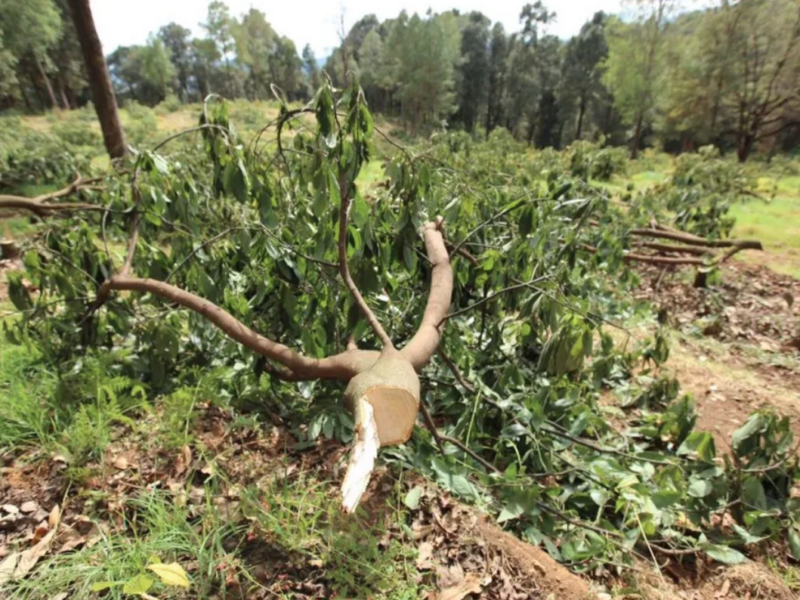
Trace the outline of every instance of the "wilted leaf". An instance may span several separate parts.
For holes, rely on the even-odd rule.
[[[160,563],[148,565],[147,569],[157,574],[163,583],[167,585],[189,588],[191,584],[187,574],[183,568],[177,563],[164,564]]]
[[[407,507],[412,510],[416,510],[419,506],[420,501],[423,490],[420,486],[416,486],[406,494],[404,502]]]
[[[800,533],[796,530],[794,528],[790,528],[787,533],[787,538],[789,545],[791,555],[797,560],[800,560]]]
[[[731,565],[739,564],[747,561],[747,558],[743,554],[736,550],[727,546],[710,544],[703,548],[706,553],[713,559],[724,564]]]
[[[140,574],[125,582],[122,590],[124,594],[138,595],[146,593],[152,586],[154,582],[153,579],[144,574]]]

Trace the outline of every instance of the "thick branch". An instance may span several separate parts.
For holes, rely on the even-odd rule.
[[[764,250],[761,242],[757,240],[733,240],[729,239],[721,240],[710,240],[694,235],[681,232],[663,229],[664,228],[654,229],[645,228],[643,229],[634,229],[630,231],[630,235],[668,239],[686,243],[691,245],[718,248],[723,248],[738,247],[742,249],[747,249]]]
[[[428,300],[418,331],[399,353],[418,370],[426,364],[439,345],[444,324],[451,302],[453,287],[453,273],[442,233],[443,217],[437,217],[436,221],[425,224],[423,232],[428,257],[432,265],[431,283]]]
[[[654,242],[640,242],[635,244],[635,247],[640,248],[652,249],[659,252],[688,254],[698,256],[702,256],[713,255],[713,252],[707,248],[688,245],[686,246],[669,244],[665,244]]]
[[[0,195],[0,209],[26,210],[32,212],[41,218],[48,216],[54,212],[74,210],[89,210],[104,211],[104,207],[96,205],[81,203],[59,204],[47,204],[51,201],[74,194],[82,189],[94,187],[93,184],[101,180],[101,178],[83,179],[79,176],[69,185],[59,190],[31,198],[12,195]]]
[[[161,281],[120,275],[116,275],[102,284],[98,295],[106,297],[111,290],[123,290],[150,293],[194,311],[202,316],[222,330],[228,337],[250,349],[284,366],[289,372],[277,371],[278,376],[292,380],[333,379],[348,381],[354,376],[370,367],[377,360],[379,353],[372,351],[350,351],[322,359],[315,359],[304,356],[284,345],[273,341],[255,332],[239,321],[223,309],[209,301],[186,291]]]

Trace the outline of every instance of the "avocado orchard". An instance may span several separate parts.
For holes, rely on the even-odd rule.
[[[675,231],[682,212],[663,200],[681,184],[702,212],[707,174],[717,168],[714,157],[700,156],[701,175],[619,203],[551,153],[530,154],[501,130],[479,144],[466,135],[442,134],[422,148],[393,147],[380,185],[364,185],[358,174],[375,155],[372,117],[356,84],[344,91],[324,85],[307,107],[287,108],[250,141],[239,138],[222,98],[207,98],[200,125],[143,151],[100,181],[75,181],[69,193],[82,195],[81,203],[64,200],[68,194],[16,204],[46,217],[34,236],[22,244],[28,286],[19,274],[9,277],[10,295],[22,317],[4,328],[12,341],[35,344],[63,372],[81,368],[83,355],[105,352],[128,374],[146,382],[153,397],[212,370],[235,401],[279,416],[309,443],[320,435],[355,443],[342,494],[347,511],[356,507],[381,444],[383,459],[420,471],[456,495],[495,510],[499,520],[578,570],[609,569],[649,553],[686,561],[704,553],[721,562],[743,562],[749,544],[779,541],[800,559],[800,512],[790,491],[799,475],[788,420],[765,411],[755,413],[734,436],[732,454],[718,456],[710,433],[696,431],[692,399],[678,396],[679,384],[659,373],[669,351],[664,332],[639,349],[617,348],[607,330],[632,310],[625,293],[638,279],[626,255],[665,251],[641,245],[635,230]],[[611,427],[598,405],[599,391],[625,383],[639,414],[626,432]],[[716,224],[741,187],[716,200],[700,231],[685,230],[690,247],[736,246]],[[721,262],[701,254],[688,263],[711,270]],[[720,530],[721,514],[732,515],[734,530]],[[413,429],[420,409],[428,428]],[[381,144],[395,143],[377,131]]]

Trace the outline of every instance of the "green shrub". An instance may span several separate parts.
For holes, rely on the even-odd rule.
[[[89,173],[89,158],[82,150],[70,146],[56,136],[40,133],[22,125],[14,130],[17,134],[16,139],[11,140],[14,134],[9,134],[6,139],[0,142],[0,190],[11,191],[25,185],[46,185],[59,186],[73,179],[79,173],[85,175]]]
[[[136,102],[129,102],[121,112],[127,140],[131,144],[138,147],[154,137],[158,128],[158,124],[156,114],[154,110]]]
[[[154,108],[155,112],[160,115],[172,113],[181,109],[182,105],[181,100],[174,94],[170,94]]]
[[[78,118],[77,114],[74,118],[68,117],[57,123],[53,128],[53,133],[60,139],[69,145],[78,146],[101,146],[102,140],[99,131],[95,130],[86,120]]]

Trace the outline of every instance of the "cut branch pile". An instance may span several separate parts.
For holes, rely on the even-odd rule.
[[[632,229],[629,234],[634,240],[632,244],[633,251],[626,252],[623,257],[623,261],[668,266],[692,265],[707,269],[718,267],[742,250],[763,250],[763,244],[757,240],[718,239],[712,240],[674,229],[654,222],[649,227]],[[593,254],[598,252],[597,248],[589,244],[581,244],[580,248]],[[648,241],[647,238],[667,240],[680,243],[674,244]],[[648,250],[653,252],[642,253]]]

